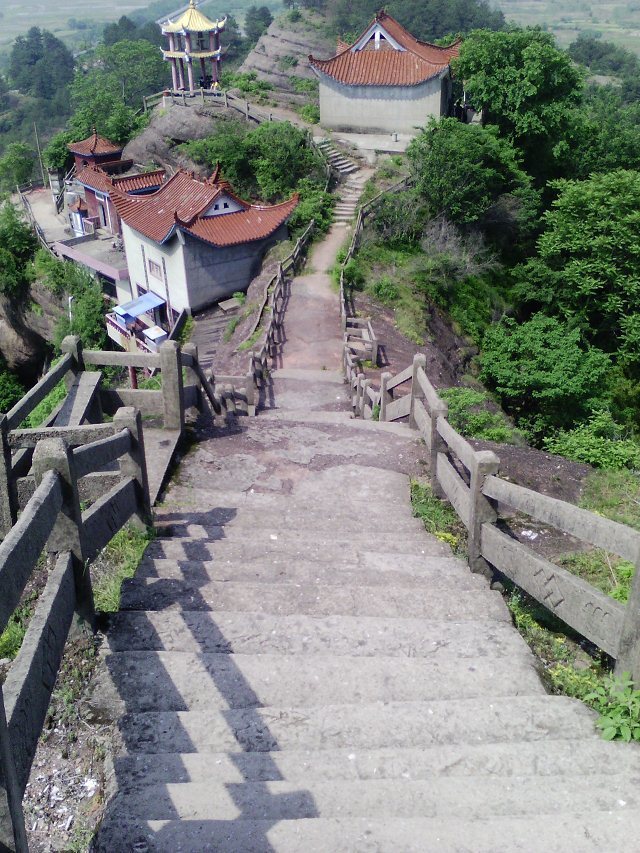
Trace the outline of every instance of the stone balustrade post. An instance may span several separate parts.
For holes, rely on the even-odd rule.
[[[65,377],[65,383],[68,389],[78,374],[85,370],[83,355],[83,350],[82,343],[79,337],[74,335],[69,335],[64,338],[61,343],[60,347],[62,354],[71,354],[74,358],[75,363],[72,374]]]
[[[22,798],[8,733],[2,688],[0,684],[0,850],[15,853],[28,853],[28,847],[22,807]]]
[[[381,374],[380,381],[380,402],[379,421],[383,422],[386,421],[387,411],[387,407],[393,398],[393,392],[388,390],[388,384],[392,378],[392,374],[389,372],[385,372]]]
[[[0,539],[6,535],[17,520],[18,504],[16,482],[13,473],[12,455],[8,440],[8,429],[6,415],[2,414],[0,418]]]
[[[470,506],[468,532],[468,560],[471,571],[483,574],[490,578],[493,574],[492,570],[481,554],[481,531],[483,523],[495,523],[497,516],[494,506],[484,495],[482,491],[485,480],[488,476],[497,474],[500,463],[499,458],[492,451],[479,451],[474,454],[474,463],[470,473]]]
[[[128,454],[122,457],[119,461],[120,471],[123,477],[133,477],[137,484],[137,497],[139,509],[135,516],[139,525],[145,527],[150,524],[152,520],[149,488],[141,413],[133,407],[121,407],[116,411],[113,422],[119,431],[127,427],[131,436],[131,448]]]
[[[640,689],[640,553],[635,561],[635,572],[626,606],[616,661],[615,670],[616,676],[629,671],[635,683],[636,689]]]
[[[448,405],[443,401],[439,401],[439,404],[429,412],[430,416],[430,483],[432,492],[435,496],[440,498],[444,497],[444,492],[438,479],[437,472],[438,454],[446,449],[443,441],[438,432],[437,426],[439,417],[446,418],[448,413]]]
[[[366,408],[369,402],[368,389],[371,384],[371,380],[368,378],[364,378],[362,384],[361,411],[360,417],[365,420],[366,412]]]
[[[183,431],[185,422],[184,417],[184,400],[182,370],[180,355],[180,347],[176,341],[164,341],[159,349],[161,368],[163,402],[164,428]]]
[[[201,411],[203,410],[202,389],[202,384],[195,365],[198,361],[198,348],[196,344],[192,343],[187,343],[182,346],[183,353],[192,357],[194,361],[194,367],[189,366],[185,368],[185,372],[186,384],[195,386],[197,390],[197,408]]]
[[[363,415],[363,384],[365,379],[365,375],[361,373],[357,377],[356,391],[355,414],[356,418],[361,418]]]
[[[255,416],[256,412],[256,387],[254,367],[254,353],[251,351],[249,358],[248,369],[245,382],[246,382],[247,412],[247,416]]]
[[[416,398],[420,397],[421,391],[417,376],[419,368],[425,369],[426,365],[426,356],[420,353],[414,354],[413,364],[411,390],[411,397],[409,417],[409,428],[415,431],[418,427],[415,419],[414,410],[414,402]]]
[[[76,597],[76,610],[79,616],[90,624],[93,629],[95,618],[93,595],[90,574],[85,565],[85,553],[82,518],[80,506],[73,454],[60,437],[41,440],[37,443],[33,456],[33,469],[36,486],[40,485],[45,474],[51,470],[58,472],[62,482],[63,503],[47,543],[47,550],[52,553],[71,552],[73,562]]]

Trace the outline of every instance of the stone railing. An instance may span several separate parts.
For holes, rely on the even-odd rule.
[[[349,261],[354,257],[360,245],[367,219],[374,212],[381,198],[388,193],[405,188],[409,185],[410,179],[406,178],[379,193],[360,207],[354,228],[350,244],[341,266],[339,279],[341,320],[345,343],[353,342],[352,351],[363,351],[368,354],[373,364],[377,365],[378,349],[378,342],[370,321],[354,317],[352,309],[347,295],[348,287],[345,281],[345,269]]]
[[[360,374],[345,344],[345,376],[352,389],[352,403],[357,418],[372,418],[377,414],[381,422],[409,416],[409,427],[420,432],[429,453],[431,486],[434,494],[449,501],[468,531],[468,558],[471,569],[491,577],[496,570],[530,595],[577,632],[615,659],[617,672],[629,671],[640,685],[640,532],[560,500],[549,497],[498,477],[500,459],[491,451],[477,451],[447,421],[448,408],[426,376],[424,355],[416,355],[412,365],[394,377],[383,372],[379,392]],[[618,555],[636,567],[629,600],[625,606],[568,571],[537,554],[530,548],[505,533],[497,526],[498,504],[526,515],[590,545]],[[410,381],[410,392],[394,400],[394,389]]]
[[[91,626],[95,616],[89,563],[123,525],[132,519],[141,527],[150,522],[149,495],[140,412],[128,407],[119,409],[111,423],[21,431],[23,447],[25,440],[35,446],[32,465],[36,488],[17,521],[0,544],[0,633],[6,628],[44,549],[54,561],[19,651],[0,690],[0,850],[28,851],[21,802],[75,612]],[[112,463],[118,463],[117,483],[82,512],[80,501],[80,484],[84,478]]]

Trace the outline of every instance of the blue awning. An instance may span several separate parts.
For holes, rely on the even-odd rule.
[[[159,306],[165,304],[165,300],[161,298],[154,293],[150,291],[140,297],[127,303],[115,307],[115,313],[121,316],[129,315],[127,316],[134,318]]]

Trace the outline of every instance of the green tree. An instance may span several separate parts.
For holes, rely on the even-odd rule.
[[[37,97],[52,98],[57,91],[66,87],[73,77],[74,65],[73,57],[62,41],[46,30],[41,30],[37,27],[32,27],[25,36],[20,36],[15,41],[9,59],[9,76],[15,86],[23,92]]]
[[[0,354],[0,413],[7,413],[24,394],[24,389],[14,374],[9,371],[4,360]]]
[[[553,147],[562,138],[567,111],[579,101],[583,74],[572,62],[568,54],[555,46],[553,36],[539,29],[527,28],[499,32],[477,31],[471,33],[462,44],[459,56],[452,64],[456,76],[463,81],[467,94],[476,108],[483,110],[483,123],[498,125],[501,134],[512,139],[524,152],[527,171],[539,175],[548,167],[547,160],[552,157]]]
[[[596,175],[585,181],[557,181],[552,185],[559,195],[544,216],[544,230],[538,241],[538,255],[514,271],[519,281],[516,291],[522,300],[549,313],[568,319],[581,328],[586,339],[616,356],[636,377],[640,376],[640,171],[617,170],[611,173]]]
[[[244,29],[248,39],[252,42],[257,42],[260,37],[268,28],[273,21],[273,17],[268,7],[264,6],[259,7],[252,5],[246,10],[244,25]]]
[[[602,350],[582,345],[580,330],[552,317],[537,313],[527,322],[520,324],[508,317],[487,329],[483,341],[480,376],[483,382],[499,396],[506,411],[517,419],[518,425],[527,431],[532,439],[539,441],[555,429],[568,429],[585,418],[592,411],[602,405],[607,375],[610,369],[610,359]]]
[[[254,165],[255,174],[261,198],[271,201],[279,200],[291,193],[301,179],[309,175],[317,164],[311,149],[307,146],[305,132],[287,122],[263,123],[249,133],[245,139],[245,148],[247,155]]]
[[[0,210],[0,245],[9,251],[16,259],[19,266],[24,267],[33,257],[37,243],[34,233],[12,204],[6,202]]]
[[[21,185],[29,180],[33,171],[35,160],[35,153],[27,144],[19,142],[9,143],[0,159],[0,186],[7,190],[15,189],[16,185]]]
[[[463,124],[454,119],[432,120],[410,144],[407,153],[416,189],[427,203],[432,217],[442,217],[461,225],[499,223],[503,233],[507,223],[518,229],[528,229],[535,220],[539,195],[531,188],[531,180],[521,167],[516,149],[507,139],[499,138],[497,128]]]
[[[100,46],[94,54],[100,70],[109,80],[110,88],[118,88],[123,102],[128,106],[138,108],[143,95],[156,91],[163,86],[167,78],[166,66],[160,53],[155,46],[144,40],[131,41],[126,40],[107,46]]]
[[[136,24],[130,19],[124,15],[116,22],[105,25],[103,32],[103,41],[104,45],[109,46],[121,41],[135,39],[138,28]]]

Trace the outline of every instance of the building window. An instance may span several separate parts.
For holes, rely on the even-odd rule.
[[[214,209],[215,211],[219,210],[219,203],[215,203],[214,205]]]
[[[228,201],[223,203],[223,208],[226,209],[230,208],[229,207]]]
[[[150,274],[154,277],[161,280],[163,279],[162,270],[161,266],[156,262],[150,259],[149,259],[148,263],[149,269]]]

